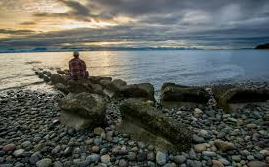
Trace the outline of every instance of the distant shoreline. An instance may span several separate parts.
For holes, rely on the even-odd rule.
[[[103,51],[202,51],[218,51],[241,50],[256,50],[258,49],[249,48],[231,49],[181,49],[165,48],[167,49],[161,48],[147,48],[149,49],[143,48],[135,48],[131,49],[127,48],[128,49],[101,49],[87,50],[79,49],[61,50],[44,50],[40,51],[36,50],[33,51],[29,50],[23,50],[15,51],[17,50],[9,51],[0,51],[0,53],[36,53],[53,52],[73,52],[74,50],[78,50],[82,52],[86,52]]]

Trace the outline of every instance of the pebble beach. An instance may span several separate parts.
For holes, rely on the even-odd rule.
[[[268,167],[269,159],[269,102],[263,105],[250,105],[231,114],[226,114],[222,110],[206,106],[195,108],[182,107],[177,109],[162,109],[162,112],[167,116],[179,122],[186,124],[194,132],[192,136],[192,147],[189,151],[180,152],[169,150],[162,150],[155,146],[142,141],[132,140],[128,134],[119,133],[115,127],[116,124],[121,122],[121,116],[119,110],[119,101],[109,101],[107,112],[107,117],[109,125],[105,128],[97,127],[93,129],[77,130],[63,126],[59,121],[60,111],[58,103],[63,96],[59,91],[49,92],[43,92],[26,89],[12,89],[1,92],[0,101],[0,167],[10,167],[14,166],[19,167],[27,166],[50,167],[86,166],[99,167],[115,166],[124,167],[130,166],[134,167],[144,166],[155,167],[153,166],[174,167],[203,167],[211,166],[220,167]],[[246,85],[265,86],[265,83],[257,85],[251,84]]]

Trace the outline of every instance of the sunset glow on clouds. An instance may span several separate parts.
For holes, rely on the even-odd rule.
[[[198,2],[194,0],[157,0],[151,1],[137,0],[47,0],[0,0],[0,49],[10,48],[41,47],[54,47],[61,48],[64,44],[69,43],[74,46],[98,46],[103,46],[102,43],[106,46],[129,47],[162,47],[166,46],[171,47],[226,48],[232,48],[251,47],[259,43],[268,41],[269,32],[268,28],[269,24],[269,2],[266,0],[261,0],[258,2],[254,0],[242,0],[226,1],[218,0],[212,1],[206,0],[202,0]]]
[[[17,31],[24,30],[34,31],[31,33],[37,34],[41,32],[61,31],[66,29],[89,28],[99,28],[118,25],[120,23],[125,23],[132,19],[127,17],[119,16],[108,19],[98,18],[98,12],[95,14],[90,14],[89,10],[81,4],[81,2],[70,1],[52,0],[37,0],[39,1],[31,0],[10,0],[3,0],[1,2],[1,12],[0,14],[2,19],[0,26],[1,29],[5,29]],[[2,34],[18,36],[16,35],[30,35],[23,33],[19,34],[19,33],[2,33]]]

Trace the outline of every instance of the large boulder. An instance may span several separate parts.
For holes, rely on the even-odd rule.
[[[66,75],[70,75],[70,71],[68,69],[64,69],[66,70],[63,70],[64,74]]]
[[[99,84],[100,82],[100,86],[101,85],[105,88],[109,88],[111,84],[111,80],[105,79],[101,80],[100,80]]]
[[[86,92],[91,93],[98,94],[102,95],[103,93],[103,88],[102,86],[98,84],[94,84],[90,82],[90,81],[86,79],[75,80],[69,79],[71,80],[68,80],[66,85],[62,84],[63,83],[58,83],[54,85],[55,88],[61,91],[66,94],[71,93],[81,93]]]
[[[44,74],[43,80],[46,82],[50,82],[50,77],[49,77],[45,75]]]
[[[61,111],[61,123],[67,126],[72,127],[76,129],[81,129],[89,127],[92,128],[100,126],[105,126],[106,124],[105,116],[106,112],[106,104],[103,98],[100,96],[96,94],[91,94],[87,93],[83,92],[85,93],[73,94],[69,94],[65,97],[64,97],[60,103]]]
[[[107,79],[104,79],[100,81],[100,83],[105,89],[103,90],[103,94],[104,94],[111,98],[116,98],[121,97],[121,91],[123,87],[127,85],[127,82],[124,81],[120,79],[116,79],[112,81],[111,81]]]
[[[123,87],[127,85],[127,82],[120,79],[116,79],[112,81],[108,79],[104,79],[100,81],[100,84],[105,87],[105,88],[115,92],[119,92]]]
[[[46,82],[50,82],[51,73],[48,71],[35,71],[35,74],[38,75],[39,78],[41,78]]]
[[[150,143],[154,144],[158,147],[163,149],[170,148],[174,148],[178,150],[186,150],[190,148],[192,139],[192,133],[189,129],[187,125],[176,122],[175,120],[168,117],[159,110],[153,107],[151,103],[146,102],[136,99],[129,99],[124,101],[122,105],[120,106],[120,110],[123,116],[123,124],[119,127],[119,131],[131,134],[131,136],[140,140],[144,140]]]
[[[84,93],[82,92],[94,93],[93,90],[92,85],[91,87],[91,82],[87,81],[89,80],[84,80],[83,79],[79,80],[70,80],[67,85],[68,85],[68,92],[73,93]]]
[[[115,92],[105,88],[105,90],[104,88],[102,93],[105,95],[110,98],[117,98],[121,95],[117,92]]]
[[[89,76],[88,78],[92,83],[96,84],[100,84],[101,79],[102,80],[105,80],[112,81],[112,78],[110,77],[94,76]]]
[[[97,84],[91,84],[93,83],[89,84],[89,85],[91,88],[93,93],[97,94],[101,94],[99,95],[103,94],[103,87],[101,85]]]
[[[232,87],[228,87],[224,89],[223,86],[221,87],[216,87],[213,89],[215,98],[216,99],[218,108],[220,108],[229,113],[230,112],[234,111],[238,108],[242,108],[248,104],[259,103],[259,104],[265,102],[269,99],[269,90],[265,88],[248,88]]]
[[[154,94],[154,88],[152,84],[148,83],[142,83],[138,84],[126,85],[127,86],[122,87],[120,91],[123,96],[123,97],[130,98],[141,98],[147,100],[155,101]]]
[[[120,91],[123,87],[127,85],[127,82],[123,80],[119,79],[116,79],[112,81],[111,84],[111,90],[118,91]]]
[[[65,72],[60,69],[57,69],[56,71],[58,74],[65,75]]]
[[[42,78],[46,75],[41,71],[35,71],[35,74],[40,78]]]
[[[166,83],[162,86],[161,93],[161,102],[163,107],[178,107],[182,105],[191,105],[191,106],[199,104],[207,104],[210,98],[210,96],[206,90],[204,88],[200,87],[191,87],[179,85],[172,83]]]
[[[58,83],[54,85],[54,89],[55,88],[60,91],[64,93],[64,94],[68,94],[69,92],[69,86],[65,85],[61,83]]]
[[[49,71],[43,71],[43,75],[44,74],[49,77],[51,77],[52,73]]]

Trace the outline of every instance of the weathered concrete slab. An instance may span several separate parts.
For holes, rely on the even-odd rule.
[[[63,98],[60,104],[61,110],[62,110],[61,115],[61,123],[67,126],[76,128],[77,129],[82,129],[88,127],[92,127],[90,128],[101,126],[103,126],[107,124],[105,120],[106,108],[106,104],[103,98],[100,96],[96,94],[82,93],[78,93],[80,94],[69,94]]]
[[[148,100],[155,101],[154,94],[154,88],[152,84],[148,83],[139,83],[141,84],[137,84],[127,85],[122,88],[121,91],[120,91],[123,96],[123,97],[128,98],[142,98],[146,100]]]
[[[210,95],[208,93],[204,88],[200,87],[191,87],[179,85],[172,83],[166,83],[162,86],[161,93],[161,105],[165,108],[177,108],[184,105],[187,106],[196,107],[200,104],[207,104],[209,99],[210,99]]]
[[[128,99],[120,106],[120,110],[122,114],[123,118],[123,122],[118,131],[120,131],[131,134],[132,138],[148,141],[146,142],[152,143],[158,147],[163,148],[167,148],[181,150],[186,150],[190,148],[192,139],[192,132],[189,130],[187,125],[179,123],[172,119],[167,117],[159,110],[151,106],[151,104],[137,99]]]
[[[266,102],[269,98],[269,91],[268,89],[264,89],[258,88],[257,89],[253,88],[251,89],[234,87],[225,89],[222,87],[216,87],[212,90],[214,90],[214,94],[215,98],[217,101],[217,107],[222,109],[227,112],[231,112],[235,111],[239,108],[244,108],[246,105],[251,104],[256,104],[261,105]]]

